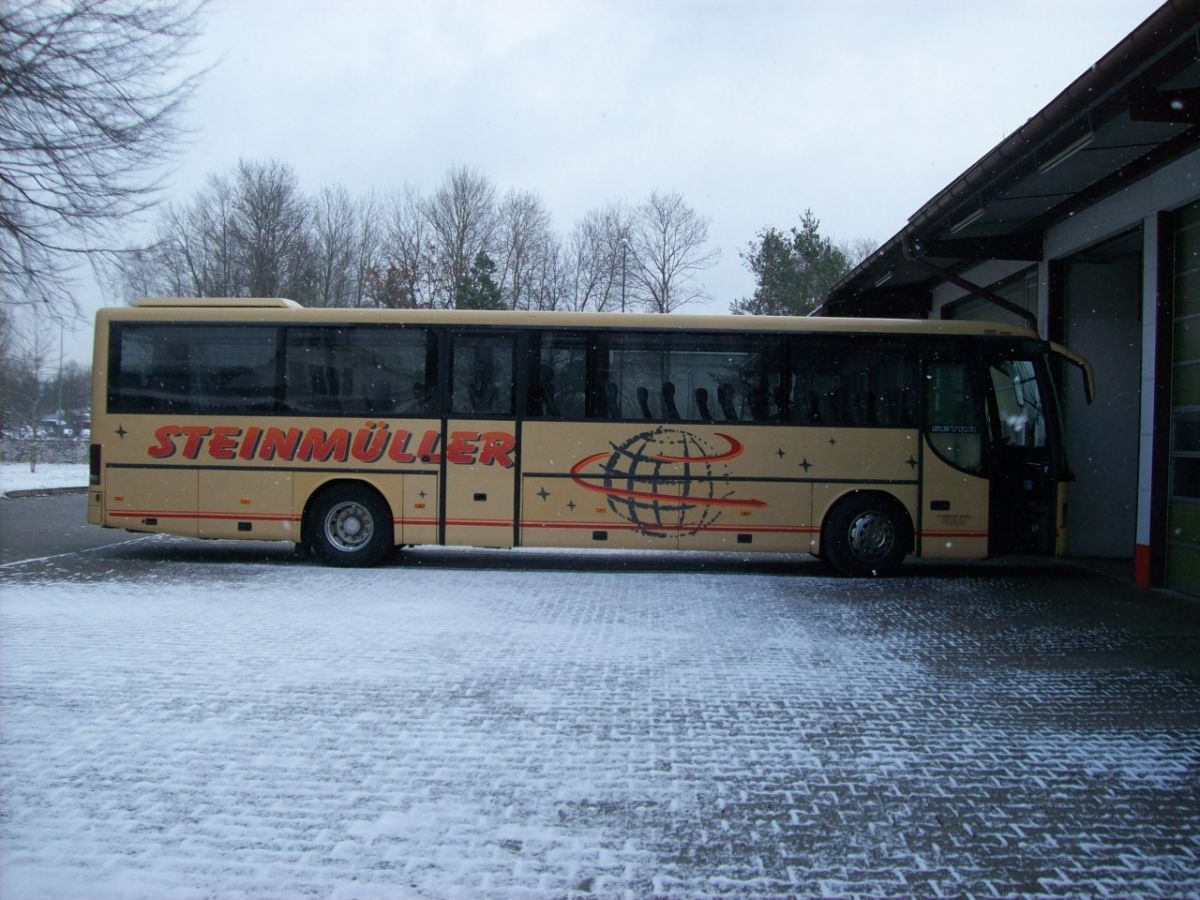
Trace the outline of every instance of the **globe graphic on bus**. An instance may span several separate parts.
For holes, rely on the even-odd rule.
[[[663,537],[694,534],[715,524],[724,510],[730,507],[761,507],[767,504],[755,499],[736,497],[727,462],[743,454],[743,446],[731,436],[716,434],[725,444],[720,446],[689,431],[667,427],[636,434],[619,444],[613,444],[611,452],[596,453],[581,460],[570,470],[575,483],[586,489],[603,495],[612,511],[648,536]]]

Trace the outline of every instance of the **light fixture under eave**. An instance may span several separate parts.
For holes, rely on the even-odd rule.
[[[1096,133],[1090,131],[1060,150],[1048,159],[1038,164],[1039,173],[1046,173],[1094,142]]]
[[[874,287],[880,287],[892,279],[893,275],[893,272],[889,270],[874,282]]]
[[[956,234],[978,221],[984,215],[985,209],[981,206],[958,222],[951,225],[950,230],[951,235]]]

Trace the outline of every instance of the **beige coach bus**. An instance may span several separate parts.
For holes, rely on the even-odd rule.
[[[88,522],[103,526],[206,538],[292,541],[333,565],[373,565],[401,544],[810,552],[850,575],[889,574],[910,554],[930,558],[981,558],[1004,552],[1063,553],[1066,468],[1052,371],[1065,359],[1083,368],[1090,397],[1090,375],[1085,361],[1017,326],[936,321],[453,311],[308,310],[286,299],[155,299],[99,312],[96,325]]]

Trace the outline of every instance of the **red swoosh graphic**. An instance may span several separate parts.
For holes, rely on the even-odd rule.
[[[679,457],[664,455],[660,455],[652,457],[655,461],[686,463],[709,463],[727,461],[739,457],[744,451],[743,445],[733,437],[723,433],[715,433],[717,437],[723,438],[730,445],[730,450],[723,455],[694,457]]]
[[[609,456],[610,452],[606,451],[585,457],[572,466],[570,473],[574,482],[582,488],[605,496],[649,500],[658,502],[665,501],[690,503],[696,506],[710,506],[764,508],[769,504],[758,499],[712,498],[666,494],[609,487],[586,481],[581,472],[590,465]],[[671,462],[712,462],[735,458],[743,452],[743,446],[734,439],[722,434],[732,447],[728,453],[714,457],[693,457],[681,458],[666,456],[649,457],[655,461]]]

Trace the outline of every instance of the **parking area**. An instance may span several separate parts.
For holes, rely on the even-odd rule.
[[[1200,607],[1185,598],[1141,592],[1098,574],[1050,564],[914,565],[894,580],[854,581],[833,577],[809,558],[410,550],[377,570],[334,571],[295,560],[286,548],[152,539],[0,568],[0,872],[3,896],[343,896],[350,897],[777,896],[1200,896]]]

